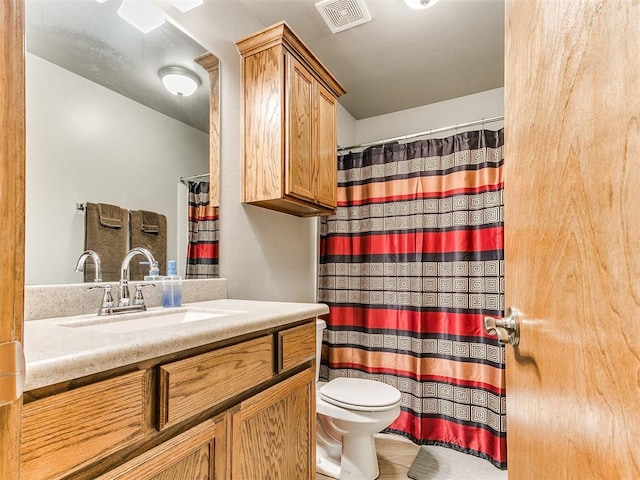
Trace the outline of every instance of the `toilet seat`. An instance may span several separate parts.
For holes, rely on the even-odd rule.
[[[398,405],[401,400],[400,392],[395,388],[381,382],[366,379],[350,378],[336,378],[322,386],[318,391],[319,396],[328,403],[351,410],[375,412],[388,410]]]

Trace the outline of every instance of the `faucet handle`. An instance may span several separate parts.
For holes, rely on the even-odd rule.
[[[109,283],[104,285],[100,285],[92,286],[88,287],[88,291],[89,290],[97,288],[102,288],[104,291],[102,300],[101,304],[98,315],[105,315],[106,311],[114,306],[114,302],[111,291],[112,291],[112,287]]]
[[[135,292],[133,301],[132,305],[144,305],[144,300],[142,290],[143,287],[148,286],[157,286],[153,283],[137,283],[135,286]]]

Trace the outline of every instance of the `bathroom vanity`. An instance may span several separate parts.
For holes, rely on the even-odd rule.
[[[315,479],[315,316],[329,312],[325,305],[247,301],[223,299],[190,304],[180,309],[153,308],[143,314],[132,314],[106,319],[91,315],[29,321],[25,325],[27,367],[22,428],[21,476],[30,479],[260,479],[264,478]]]

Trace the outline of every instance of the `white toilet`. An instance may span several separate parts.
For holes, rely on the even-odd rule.
[[[379,471],[373,435],[390,425],[400,414],[401,394],[395,387],[379,382],[370,380],[353,378],[337,378],[328,382],[318,382],[319,376],[323,329],[327,326],[325,321],[317,319],[316,401],[317,415],[316,455],[316,471],[321,474],[342,480],[375,480],[379,475]]]

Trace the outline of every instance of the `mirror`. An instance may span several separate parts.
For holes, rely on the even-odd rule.
[[[217,159],[218,137],[218,60],[169,21],[145,35],[117,15],[120,0],[25,0],[26,56],[26,195],[25,284],[83,283],[83,274],[74,272],[76,261],[84,248],[85,212],[76,206],[87,202],[112,204],[127,210],[145,210],[166,215],[167,259],[177,259],[180,274],[184,276],[189,229],[187,219],[188,189],[179,179],[210,173],[210,159]],[[193,95],[180,97],[169,93],[164,87],[158,73],[165,66],[178,66],[193,71],[202,83]],[[217,196],[217,161],[212,161],[212,188]]]

